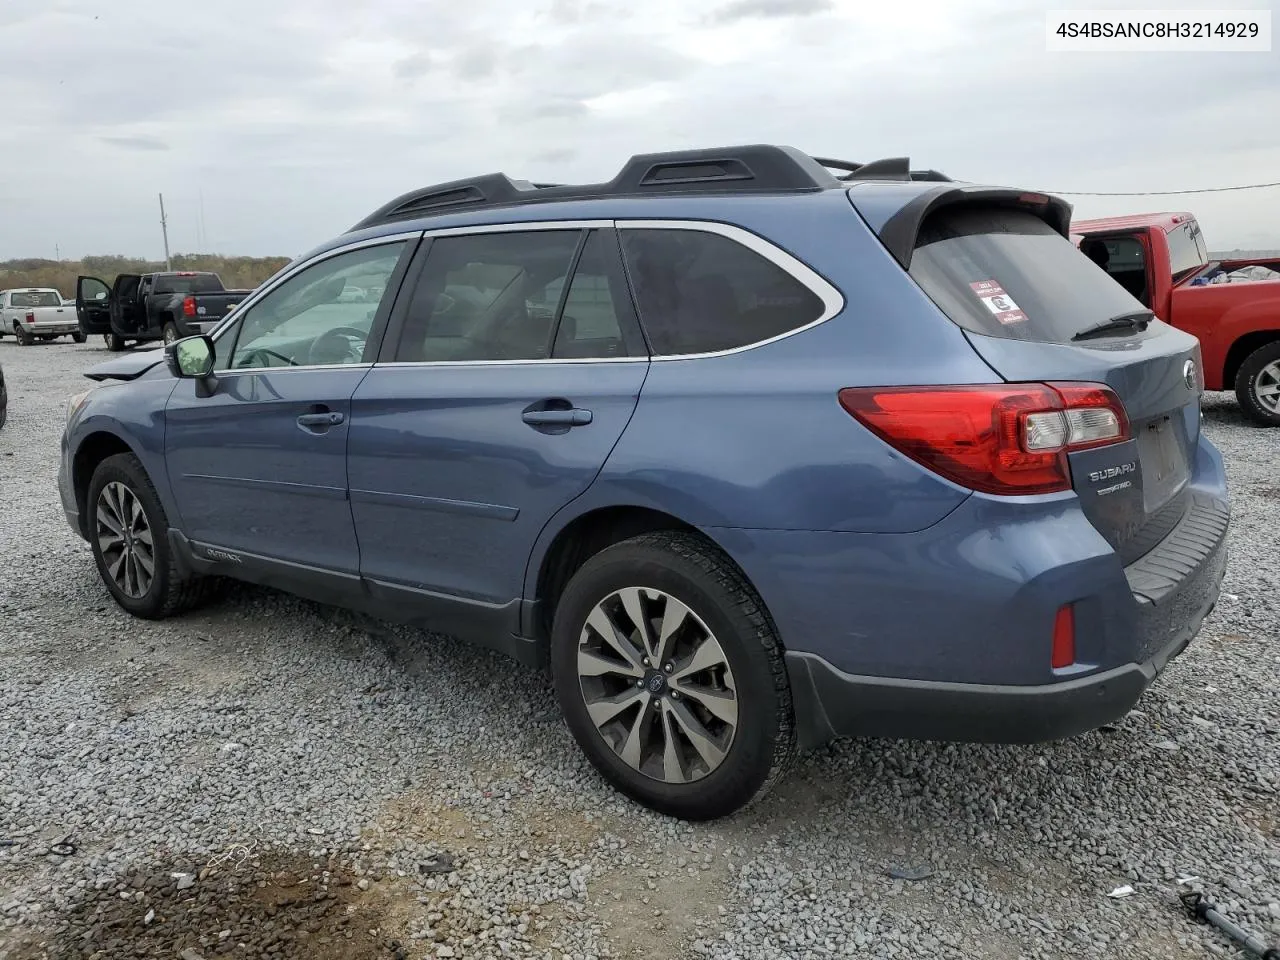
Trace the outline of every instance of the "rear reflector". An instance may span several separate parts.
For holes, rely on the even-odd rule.
[[[1071,489],[1068,453],[1129,439],[1129,423],[1119,399],[1106,385],[1085,383],[1027,383],[1015,384],[864,388],[846,388],[838,393],[842,407],[891,446],[944,477],[973,490],[1004,495],[1039,494]]]
[[[1055,618],[1052,642],[1051,665],[1054,670],[1072,666],[1075,662],[1075,630],[1073,605],[1068,604],[1059,609]]]

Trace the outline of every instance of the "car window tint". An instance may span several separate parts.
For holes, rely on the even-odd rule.
[[[697,354],[736,348],[772,338],[816,321],[825,309],[820,297],[780,266],[730,238],[708,231],[675,229],[623,229],[621,233],[627,265],[635,289],[641,322],[655,355]]]
[[[634,314],[614,232],[610,230],[594,230],[588,238],[574,272],[557,330],[552,357],[568,359],[607,358],[642,354],[643,350],[635,334]]]
[[[478,234],[434,239],[412,297],[394,360],[403,362],[545,359],[549,356],[560,291],[582,237],[579,230],[552,230]]]
[[[1109,318],[1142,310],[1142,304],[1086,255],[1041,218],[1020,210],[959,205],[942,208],[929,216],[921,226],[910,266],[909,275],[954,323],[974,333],[1003,338],[1056,343],[1069,342],[1074,335]]]
[[[365,344],[389,280],[406,246],[404,241],[354,250],[331,257],[299,272],[264,296],[241,316],[234,346],[226,358],[219,358],[219,367],[237,369],[307,365],[362,363]]]

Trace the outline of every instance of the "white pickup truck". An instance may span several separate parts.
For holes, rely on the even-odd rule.
[[[57,337],[69,335],[78,343],[84,343],[87,337],[80,329],[75,308],[66,306],[58,290],[50,288],[27,288],[0,291],[0,335],[13,334],[21,345],[29,345],[38,340],[51,340]]]

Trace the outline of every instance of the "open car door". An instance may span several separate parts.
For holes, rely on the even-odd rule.
[[[97,277],[79,276],[77,280],[76,293],[76,314],[80,329],[86,335],[103,335],[111,333],[110,286]]]
[[[115,279],[109,299],[110,305],[111,332],[122,338],[134,338],[145,330],[145,303],[141,294],[142,276],[133,274],[120,274]]]

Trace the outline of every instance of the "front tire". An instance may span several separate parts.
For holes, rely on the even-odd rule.
[[[661,531],[614,544],[592,557],[572,576],[556,608],[551,643],[551,664],[557,695],[572,733],[594,767],[622,793],[659,812],[689,820],[709,820],[732,814],[765,795],[786,771],[796,751],[792,700],[780,642],[763,603],[744,577],[714,545],[692,534]]]
[[[113,352],[119,352],[125,350],[125,343],[124,339],[113,333],[104,335],[104,340],[108,351]]]
[[[1264,426],[1280,426],[1280,341],[1274,341],[1258,348],[1246,357],[1237,374],[1235,386],[1238,401],[1246,417]]]
[[[215,578],[182,575],[168,539],[169,525],[161,502],[141,462],[133,454],[118,454],[104,459],[93,473],[85,505],[92,549],[101,579],[118,604],[132,615],[146,619],[163,619],[193,608],[211,597],[220,583]]]
[[[86,334],[82,332],[77,332],[72,334],[73,341],[78,344],[82,344],[86,342],[87,338]]]

